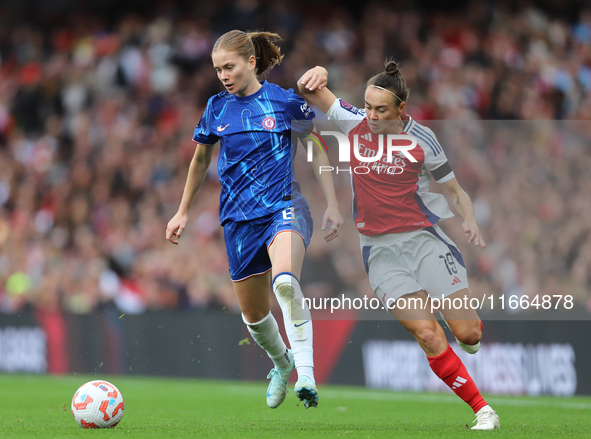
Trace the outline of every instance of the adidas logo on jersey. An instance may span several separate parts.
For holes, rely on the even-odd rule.
[[[372,141],[372,137],[371,133],[367,133],[369,134],[362,135],[361,138],[369,141],[370,142]]]
[[[460,387],[465,383],[467,382],[467,379],[465,379],[459,376],[457,376],[452,386],[453,391],[454,390]]]
[[[451,286],[452,284],[452,286],[461,282],[461,280],[456,276],[454,276],[453,280]]]

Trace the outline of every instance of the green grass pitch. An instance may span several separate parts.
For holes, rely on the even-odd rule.
[[[0,374],[0,438],[169,438],[342,438],[459,438],[463,437],[526,438],[591,438],[591,398],[567,398],[485,397],[501,417],[501,430],[478,432],[467,429],[474,417],[470,409],[453,394],[404,393],[367,389],[356,387],[320,386],[320,408],[306,410],[297,400],[291,388],[283,405],[274,410],[267,408],[265,401],[266,383],[127,377],[91,376],[70,376],[64,377]],[[125,399],[125,414],[120,424],[113,429],[97,430],[84,430],[75,423],[70,412],[71,397],[80,385],[93,379],[107,379],[118,387]]]

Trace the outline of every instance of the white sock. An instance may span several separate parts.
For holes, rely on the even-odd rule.
[[[290,362],[287,353],[287,348],[280,334],[277,322],[270,311],[267,316],[260,321],[255,323],[251,323],[246,320],[242,313],[242,317],[251,335],[257,344],[265,350],[277,368],[284,369],[288,367]]]
[[[306,375],[314,382],[315,380],[313,370],[314,365],[313,356],[313,331],[310,311],[304,301],[304,297],[299,282],[295,276],[288,272],[277,274],[273,281],[273,289],[283,314],[286,333],[293,353],[298,376]]]

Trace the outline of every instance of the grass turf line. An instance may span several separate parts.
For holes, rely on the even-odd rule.
[[[90,376],[70,376],[62,377],[0,374],[0,438],[40,438],[123,437],[127,439],[142,438],[191,438],[210,437],[218,439],[229,438],[397,438],[428,439],[482,436],[501,438],[591,438],[591,398],[569,398],[485,397],[501,417],[501,431],[475,432],[468,429],[474,417],[469,407],[452,394],[403,393],[343,386],[320,386],[320,408],[306,410],[298,401],[291,387],[284,404],[275,410],[268,409],[265,402],[266,383],[157,378]],[[121,423],[112,430],[83,430],[74,422],[70,410],[71,398],[79,385],[94,379],[106,379],[116,385],[125,397],[126,411]]]

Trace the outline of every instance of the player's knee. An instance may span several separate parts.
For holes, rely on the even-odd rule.
[[[437,350],[442,343],[442,338],[438,331],[432,328],[428,327],[420,328],[414,334],[417,340],[422,347],[430,351]]]
[[[299,290],[299,286],[297,278],[290,273],[286,272],[275,277],[273,281],[273,290],[279,302],[289,302],[296,298],[302,294],[298,294]]]
[[[481,341],[482,336],[482,332],[479,324],[477,325],[472,325],[464,330],[459,334],[453,334],[463,343],[470,345],[474,345]]]
[[[275,286],[274,291],[275,294],[280,303],[287,303],[292,301],[295,297],[295,290],[291,283],[282,283]]]

